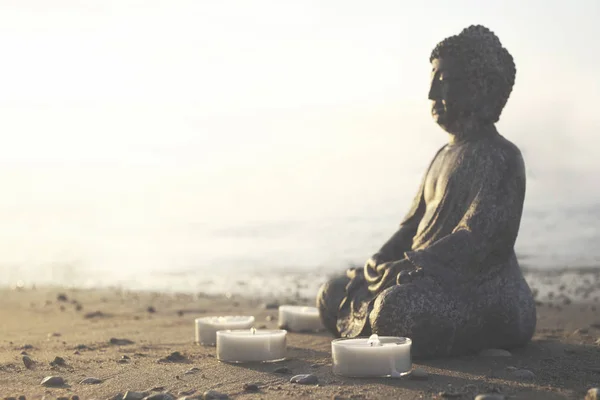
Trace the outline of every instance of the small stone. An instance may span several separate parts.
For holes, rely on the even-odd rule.
[[[25,355],[22,358],[23,363],[24,365],[27,369],[31,369],[35,363],[29,356]]]
[[[408,375],[409,378],[415,380],[427,380],[429,376],[428,372],[421,368],[414,368]]]
[[[77,344],[79,345],[75,346],[75,350],[91,350],[91,348],[84,344]]]
[[[475,397],[475,400],[505,400],[505,396],[500,394],[495,394],[491,393],[493,394],[480,394]]]
[[[186,357],[179,352],[177,351],[170,354],[169,355],[158,360],[158,362],[172,362],[170,363],[184,362],[186,361]]]
[[[600,400],[600,388],[592,388],[587,391],[586,396],[584,400]]]
[[[57,301],[62,302],[67,302],[68,300],[68,299],[67,295],[63,293],[59,293],[57,296]]]
[[[526,369],[519,369],[512,372],[512,375],[517,378],[522,379],[527,379],[527,380],[535,378],[535,374],[531,371]]]
[[[22,395],[18,396],[17,400],[26,400],[26,396]]]
[[[252,392],[250,393],[258,392],[259,390],[259,386],[253,383],[245,383],[243,386],[243,390],[246,392]]]
[[[465,394],[461,392],[449,392],[443,391],[438,393],[439,396],[445,398],[458,398],[463,396]]]
[[[318,377],[312,374],[299,374],[301,375],[297,375],[293,376],[290,380],[290,383],[307,384],[317,384],[318,382]]]
[[[89,385],[100,384],[104,381],[100,379],[93,377],[88,377],[79,382],[81,384],[87,384]]]
[[[178,395],[181,396],[189,396],[195,393],[196,391],[196,389],[188,389],[190,390],[186,390],[178,392]]]
[[[48,333],[48,338],[55,337],[60,337],[61,335],[61,333],[57,332],[51,332],[53,333]]]
[[[150,395],[144,398],[143,400],[176,400],[175,396],[172,395],[172,394],[165,392],[163,393],[158,393]]]
[[[230,397],[228,395],[214,390],[209,390],[205,392],[204,391],[203,398],[206,400],[222,400],[227,399]]]
[[[80,400],[79,396],[77,395],[73,395],[70,400]]]
[[[280,305],[279,304],[278,302],[268,302],[270,303],[266,303],[264,306],[265,309],[268,310],[278,309]]]
[[[128,339],[125,339],[111,338],[109,341],[110,344],[115,345],[129,345],[134,344],[134,342]]]
[[[84,318],[86,319],[101,318],[106,316],[106,314],[101,311],[92,311],[94,312],[89,312],[85,314],[84,313]]]
[[[484,349],[486,350],[482,350],[479,354],[479,356],[486,357],[509,357],[513,355],[509,352],[509,351],[501,349]]]
[[[57,399],[55,400],[69,400],[69,398],[67,397],[57,397]]]
[[[165,390],[165,387],[163,386],[157,386],[159,387],[154,387],[150,389],[150,392],[161,392]]]
[[[279,374],[290,374],[293,372],[287,367],[281,367],[276,369],[272,372]]]
[[[26,350],[33,349],[33,346],[29,344],[27,344],[23,345],[20,349],[21,350]]]
[[[189,375],[194,374],[200,371],[200,369],[196,367],[194,367],[184,372],[184,375]]]
[[[122,396],[122,400],[142,400],[149,394],[146,392],[142,392],[128,391]]]
[[[56,376],[47,376],[42,380],[40,384],[43,386],[50,387],[60,387],[65,385],[65,381],[62,377]]]
[[[17,400],[17,398],[13,397],[4,397],[4,399],[2,400]]]
[[[150,306],[147,308],[147,312],[150,313],[156,313],[156,309],[152,306]]]
[[[64,358],[57,356],[56,356],[54,360],[51,362],[50,363],[51,366],[66,366],[66,362]]]
[[[121,359],[124,360],[130,360],[130,357],[126,355],[122,355]]]

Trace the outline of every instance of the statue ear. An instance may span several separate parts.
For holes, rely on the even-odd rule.
[[[500,91],[502,83],[502,77],[496,73],[489,73],[481,79],[481,91],[480,93],[481,97],[478,106],[478,112],[479,118],[485,121],[489,121],[496,122],[496,118],[498,103],[501,96]]]

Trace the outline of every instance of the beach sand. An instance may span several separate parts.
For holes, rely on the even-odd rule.
[[[191,294],[132,292],[120,289],[27,288],[0,289],[0,398],[24,395],[28,399],[70,397],[77,395],[81,399],[110,399],[127,391],[169,392],[178,398],[191,393],[198,395],[211,389],[237,399],[283,399],[290,398],[341,399],[418,399],[440,398],[472,399],[478,394],[499,392],[513,399],[583,399],[588,389],[600,385],[600,346],[596,342],[600,336],[600,302],[600,278],[597,270],[566,273],[527,272],[526,277],[538,294],[538,325],[534,340],[526,348],[511,350],[512,356],[500,357],[471,356],[425,361],[414,360],[414,366],[429,372],[427,380],[397,379],[351,379],[333,375],[331,368],[330,336],[326,334],[288,333],[288,360],[274,364],[234,365],[216,361],[214,347],[205,347],[194,344],[194,318],[212,315],[255,315],[258,326],[277,328],[277,310],[264,307],[267,299]],[[292,375],[310,373],[318,377],[319,385],[303,385],[288,383]],[[61,376],[67,384],[60,388],[46,388],[39,383],[47,376]],[[175,363],[160,359],[178,351],[185,357]],[[281,304],[292,302],[314,305],[310,299],[277,299]],[[100,378],[102,383],[90,385],[79,383],[87,377]],[[110,338],[127,339],[134,343],[126,345],[110,344]],[[534,376],[518,377],[514,368],[530,370]],[[259,391],[252,393],[244,391],[244,384],[257,384]],[[27,369],[23,362],[24,351],[35,363]],[[57,357],[63,357],[64,365],[50,364]],[[279,367],[288,367],[291,373],[275,373]]]

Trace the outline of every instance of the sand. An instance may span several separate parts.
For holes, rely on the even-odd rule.
[[[330,336],[326,334],[288,333],[288,360],[276,364],[238,365],[225,364],[215,360],[215,347],[205,347],[194,344],[194,317],[229,314],[255,316],[258,324],[275,329],[277,310],[264,307],[265,299],[187,294],[133,292],[117,289],[17,288],[0,290],[0,398],[23,395],[28,399],[53,399],[77,395],[81,399],[109,399],[128,391],[169,392],[179,398],[186,393],[201,394],[211,388],[236,399],[285,399],[289,398],[342,399],[417,399],[441,398],[472,399],[478,394],[498,392],[515,399],[583,399],[588,388],[600,386],[600,346],[596,342],[600,336],[600,313],[596,308],[600,287],[598,270],[548,274],[529,271],[527,277],[538,293],[538,326],[533,342],[524,348],[512,350],[509,357],[486,357],[479,355],[427,361],[414,360],[414,366],[429,372],[427,380],[395,379],[354,379],[335,376],[331,370]],[[318,377],[319,385],[301,385],[288,383],[293,374],[311,373]],[[49,388],[39,385],[45,376],[61,376],[68,383],[62,388]],[[176,362],[160,361],[176,350],[185,358]],[[515,376],[514,368],[530,370],[534,376],[529,378]],[[99,378],[103,383],[90,385],[79,383],[87,377]],[[110,343],[110,338],[129,339],[133,344],[115,345]],[[244,383],[258,385],[257,393],[244,392]],[[28,369],[24,364],[22,351],[36,363]],[[307,299],[278,299],[283,302],[312,303]],[[66,360],[64,365],[50,365],[57,356]],[[290,368],[291,374],[274,373],[280,367]]]

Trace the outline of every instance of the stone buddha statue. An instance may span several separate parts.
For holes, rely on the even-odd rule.
[[[516,70],[512,57],[493,32],[482,25],[466,27],[460,34],[446,38],[435,47],[430,58],[432,68],[429,94],[433,119],[447,134],[448,141],[433,157],[408,213],[393,236],[360,268],[354,268],[324,284],[316,299],[324,326],[336,336],[347,337],[377,335],[411,337],[413,356],[422,358],[468,354],[487,348],[508,349],[524,345],[532,338],[536,323],[536,311],[532,293],[522,274],[514,250],[522,213],[526,184],[524,163],[520,150],[499,133],[495,126],[514,86]]]

